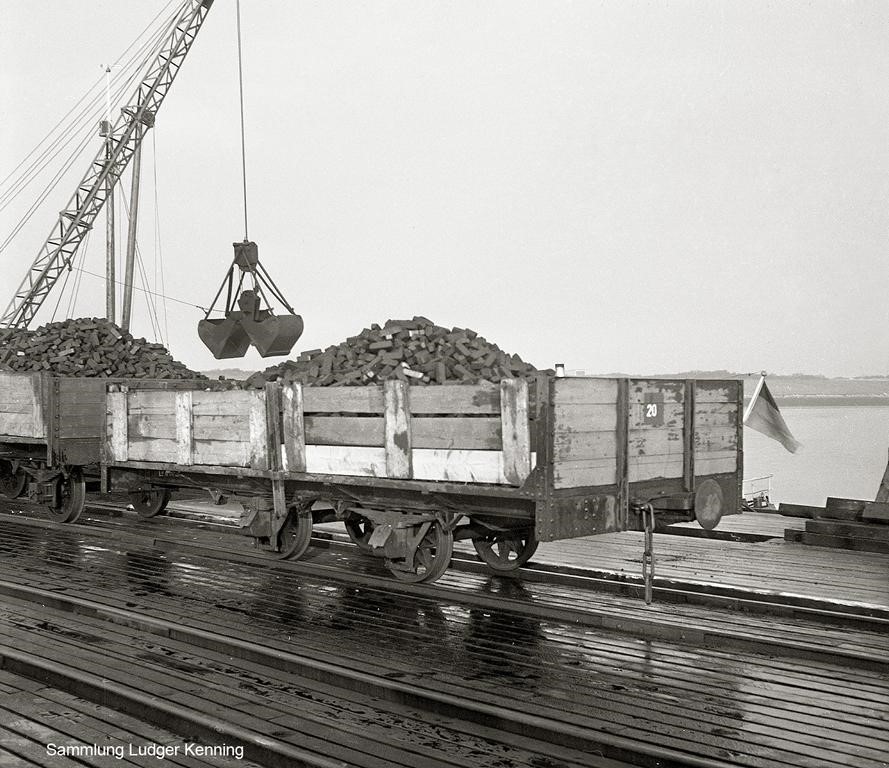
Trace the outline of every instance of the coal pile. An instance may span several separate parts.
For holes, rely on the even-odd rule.
[[[79,318],[48,324],[35,330],[0,329],[0,370],[23,372],[44,372],[61,376],[171,379],[201,379],[205,378],[174,359],[163,345],[136,338],[105,319]]]
[[[260,387],[269,381],[296,382],[316,386],[368,385],[391,379],[400,379],[414,385],[458,383],[500,382],[504,378],[530,377],[540,372],[517,355],[507,353],[472,330],[461,328],[450,329],[436,325],[425,317],[417,316],[410,320],[389,320],[382,326],[375,324],[337,345],[304,352],[297,358],[256,373],[247,380],[246,386]]]

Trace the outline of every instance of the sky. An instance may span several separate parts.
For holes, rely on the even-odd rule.
[[[852,376],[889,373],[889,43],[889,4],[882,2],[717,2],[382,0],[376,2],[241,0],[249,237],[258,243],[261,260],[306,324],[296,352],[338,343],[376,321],[424,315],[440,325],[468,327],[535,365],[634,375],[717,369]],[[233,242],[243,238],[235,1],[216,0],[145,142],[139,248],[152,286],[169,297],[161,336],[176,357],[194,368],[263,368],[284,358],[215,361],[197,338],[196,326],[230,265]],[[158,13],[167,1],[1,0],[0,178],[5,178]],[[0,256],[0,303],[5,307],[92,158],[85,154]],[[105,292],[100,279],[84,273],[72,315],[102,316]],[[43,187],[36,184],[0,212],[2,242]],[[97,274],[104,269],[104,219],[98,221],[81,266]],[[143,296],[135,297],[134,334],[153,337]],[[36,320],[48,321],[59,297],[54,292]],[[65,317],[72,279],[55,315]]]

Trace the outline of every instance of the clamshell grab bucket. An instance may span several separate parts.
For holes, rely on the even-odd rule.
[[[279,316],[274,315],[255,320],[246,316],[241,320],[241,324],[249,339],[262,357],[280,356],[289,354],[296,342],[302,334],[304,326],[301,315],[291,314]]]
[[[201,340],[217,360],[243,357],[251,344],[251,340],[243,326],[243,313],[238,311],[228,313],[225,318],[204,319],[198,322],[198,334]]]
[[[262,357],[288,355],[304,330],[303,322],[283,296],[259,261],[257,244],[246,240],[234,244],[234,259],[204,319],[198,322],[198,335],[217,360],[243,357],[252,343]],[[225,318],[209,319],[224,291],[226,295],[224,308]],[[289,314],[275,315],[267,297],[267,293],[284,305]],[[244,285],[245,279],[249,280],[248,287]]]

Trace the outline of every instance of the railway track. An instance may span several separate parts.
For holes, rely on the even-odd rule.
[[[360,553],[347,537],[324,533],[314,536],[312,555],[298,562],[269,560],[267,555],[254,553],[242,538],[217,525],[187,525],[200,533],[189,538],[180,534],[185,525],[172,530],[159,520],[141,521],[121,517],[120,505],[101,504],[94,507],[119,517],[85,521],[82,525],[63,525],[30,517],[25,524],[52,531],[74,531],[117,543],[253,565],[283,573],[295,573],[386,593],[458,603],[481,610],[507,609],[532,620],[549,620],[622,632],[641,637],[693,643],[698,646],[759,652],[794,658],[833,660],[840,658],[863,668],[885,670],[889,664],[889,613],[872,606],[853,606],[857,611],[815,600],[807,601],[795,595],[769,595],[733,590],[733,597],[698,591],[700,585],[655,586],[656,605],[646,607],[641,604],[642,585],[600,577],[583,569],[531,566],[514,575],[493,577],[486,567],[464,552],[457,553],[448,575],[434,584],[407,584],[395,581],[372,559]],[[221,536],[200,536],[209,529],[223,529]],[[19,515],[10,522],[25,522]]]
[[[200,554],[183,531],[175,548],[139,529],[125,533],[111,524],[67,527],[50,536],[32,521],[4,517],[0,580],[5,601],[52,606],[53,616],[138,629],[143,635],[180,642],[198,657],[209,653],[261,666],[272,679],[278,673],[319,680],[340,692],[363,691],[379,700],[439,719],[493,729],[496,743],[517,747],[517,739],[568,747],[588,765],[607,765],[600,758],[637,765],[879,765],[887,743],[884,712],[889,698],[884,633],[744,616],[748,647],[732,646],[728,619],[715,611],[683,605],[643,607],[638,600],[555,585],[526,584],[457,572],[436,586],[398,585],[372,572],[375,562],[362,558],[369,572],[346,577],[341,565],[349,550],[316,547],[308,563],[271,563],[246,553],[212,552],[206,541]],[[811,654],[789,642],[793,638],[809,640]],[[700,633],[691,632],[692,619],[700,623]]]
[[[889,609],[850,600],[842,601],[822,599],[805,594],[771,591],[767,585],[755,590],[728,585],[655,577],[653,595],[655,602],[716,608],[748,613],[842,624],[879,631],[889,627]],[[114,535],[134,536],[143,541],[150,538],[161,549],[179,548],[209,556],[240,557],[252,554],[252,548],[239,536],[233,534],[233,526],[207,516],[179,515],[181,519],[196,529],[223,531],[232,534],[213,541],[185,540],[165,526],[161,519],[134,522],[130,517],[123,523],[124,504],[90,500],[87,509],[100,514],[98,518],[86,514],[82,524],[99,523],[103,528],[123,531]],[[619,572],[561,564],[557,565],[532,562],[513,574],[501,574],[502,578],[514,578],[525,584],[539,584],[639,598],[644,595],[644,582],[640,573]],[[322,526],[312,537],[312,546],[355,555],[356,547],[345,534],[333,531],[339,526]],[[457,545],[449,571],[489,576],[492,572],[475,557],[468,545]],[[51,529],[59,527],[46,519],[39,507],[16,503],[24,512],[15,519],[25,518]],[[382,572],[376,568],[360,569],[363,576]],[[401,587],[390,579],[386,583],[396,590]],[[7,504],[0,500],[0,515]]]
[[[754,591],[730,586],[656,578],[653,593],[657,605],[669,607],[671,619],[680,608],[714,608],[738,614],[765,617],[771,627],[777,618],[834,625],[880,633],[889,631],[889,609],[853,601],[835,602],[803,595],[769,591],[766,587]],[[191,530],[221,532],[217,537],[182,537],[183,526],[173,523],[174,528],[160,519],[145,521],[123,518],[123,505],[103,502],[89,504],[100,516],[85,518],[78,530],[94,532],[98,536],[119,537],[166,551],[178,551],[249,562],[267,562],[267,555],[255,553],[243,538],[232,533],[232,526],[185,517]],[[569,608],[569,614],[581,612],[572,619],[590,623],[598,605],[612,611],[616,601],[604,597],[610,594],[628,599],[623,603],[635,611],[645,589],[641,575],[608,572],[587,568],[530,563],[515,574],[504,574],[500,577],[545,594],[535,602],[560,604],[559,592],[564,589],[572,593],[568,605],[577,606],[576,592],[589,593],[580,608]],[[344,557],[343,563],[335,556],[328,563],[312,558],[304,562],[278,563],[276,567],[291,567],[300,571],[326,574],[358,584],[372,583],[383,588],[410,594],[447,595],[441,589],[461,588],[461,578],[456,573],[488,578],[492,572],[474,556],[468,546],[455,551],[449,578],[434,585],[413,585],[396,583],[375,566],[376,560],[361,556],[345,534],[332,532],[329,526],[313,536],[312,546]],[[53,530],[71,529],[40,518],[40,509],[30,511],[29,524]],[[18,515],[11,519],[24,520],[26,515]]]

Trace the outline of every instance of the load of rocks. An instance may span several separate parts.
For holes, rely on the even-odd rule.
[[[374,324],[337,345],[303,352],[297,359],[284,362],[252,375],[245,384],[251,387],[262,387],[267,381],[297,382],[318,386],[368,385],[390,379],[400,379],[416,385],[428,384],[498,382],[505,378],[529,377],[540,372],[532,365],[524,362],[518,355],[508,354],[470,329],[441,327],[421,315],[409,320],[389,320],[383,325]]]
[[[0,370],[24,372],[43,372],[61,376],[168,379],[204,379],[203,375],[189,369],[182,363],[174,360],[166,348],[160,344],[147,342],[144,338],[135,338],[108,320],[95,318],[78,318],[47,324],[34,330],[0,329]]]

